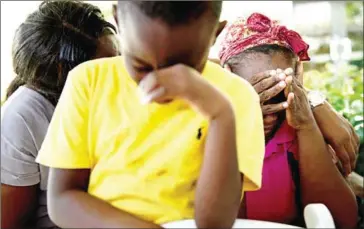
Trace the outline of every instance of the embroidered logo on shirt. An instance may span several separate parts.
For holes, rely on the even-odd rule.
[[[202,127],[198,129],[198,132],[196,137],[199,141],[201,139],[202,135],[202,130],[203,128]]]

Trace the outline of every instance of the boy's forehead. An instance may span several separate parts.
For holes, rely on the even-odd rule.
[[[208,50],[214,30],[213,26],[204,26],[204,21],[203,19],[184,25],[174,26],[170,26],[158,19],[152,19],[144,15],[140,12],[133,12],[123,16],[125,21],[121,29],[123,35],[122,40],[124,45],[125,51],[142,58],[147,62],[165,62],[168,60],[169,62],[178,61],[179,58],[187,58],[192,59],[191,62],[194,62],[194,58],[198,59],[198,55],[194,57],[193,53],[200,53]]]

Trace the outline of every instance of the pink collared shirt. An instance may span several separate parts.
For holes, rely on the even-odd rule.
[[[298,145],[296,139],[296,132],[284,121],[279,129],[266,146],[265,157],[263,167],[263,173],[262,186],[260,190],[252,192],[247,192],[245,196],[246,206],[246,216],[248,219],[252,219],[286,223],[290,223],[296,219],[298,214],[298,207],[295,195],[296,195],[296,187],[293,179],[292,172],[288,158],[290,151],[297,160]]]

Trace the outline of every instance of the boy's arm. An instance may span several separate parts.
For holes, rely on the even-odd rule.
[[[211,119],[206,141],[204,159],[199,180],[197,185],[195,210],[196,212],[196,223],[199,228],[209,228],[213,227],[224,228],[231,228],[237,216],[241,197],[241,180],[238,168],[234,113],[229,106],[224,113],[212,120]]]
[[[90,169],[59,169],[51,168],[49,176],[48,207],[49,215],[53,222],[62,228],[161,228],[160,226],[147,222],[134,216],[122,211],[103,201],[87,193],[87,189],[89,180],[90,173]]]
[[[204,159],[202,168],[197,188],[196,199],[196,219],[198,227],[217,227],[226,228],[231,227],[237,217],[241,198],[243,191],[249,191],[259,189],[261,182],[262,167],[265,147],[264,144],[264,138],[262,114],[258,96],[250,85],[246,82],[238,78],[232,82],[237,86],[232,86],[232,92],[229,97],[232,105],[225,113],[210,121],[209,129],[206,140]],[[229,77],[237,77],[235,76],[226,76]]]

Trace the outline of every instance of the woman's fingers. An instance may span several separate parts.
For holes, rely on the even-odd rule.
[[[280,73],[262,80],[259,82],[253,85],[257,93],[259,93],[263,92],[268,89],[272,87],[273,85],[277,85],[278,81],[279,83],[283,82],[284,83],[285,78],[286,80],[286,76],[284,73]]]
[[[292,89],[292,82],[293,78],[292,76],[288,76],[285,80],[286,85],[287,85],[284,91],[285,96],[287,97],[290,91],[291,93]]]
[[[350,162],[352,170],[353,169],[355,169],[356,165],[357,154],[356,156],[356,154],[357,150],[352,141],[350,141],[347,146],[348,150],[347,152],[349,155]]]
[[[283,81],[280,82],[274,86],[270,88],[259,93],[260,101],[262,103],[263,103],[271,99],[277,95],[285,89],[286,85],[287,84]]]
[[[263,115],[267,115],[279,112],[280,111],[284,110],[288,107],[288,103],[285,101],[286,102],[282,102],[277,104],[272,104],[262,105],[261,107],[263,114]]]
[[[294,98],[295,96],[293,92],[290,92],[287,97],[287,102],[289,107],[292,107],[294,104]]]
[[[263,80],[276,75],[276,71],[274,70],[269,70],[267,71],[261,72],[256,74],[249,79],[249,82],[253,85],[254,85]]]
[[[337,157],[340,159],[341,164],[342,164],[345,176],[346,176],[351,173],[352,169],[351,164],[350,157],[347,152],[347,151],[343,145],[339,147],[339,152],[336,152]]]

